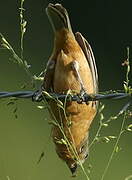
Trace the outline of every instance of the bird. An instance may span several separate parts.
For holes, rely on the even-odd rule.
[[[80,32],[73,33],[70,21],[68,12],[61,4],[57,3],[55,4],[49,3],[46,9],[46,13],[51,24],[54,34],[54,39],[53,50],[51,55],[47,63],[42,86],[43,90],[49,93],[60,93],[58,94],[79,93],[82,98],[85,93],[92,94],[96,94],[98,91],[98,75],[94,55],[91,47],[87,40],[84,38]],[[89,154],[88,142],[89,138],[89,134],[90,126],[97,112],[98,102],[96,101],[90,101],[86,103],[81,103],[70,101],[62,102],[64,108],[58,105],[59,103],[52,99],[48,102],[50,109],[52,118],[54,119],[56,123],[53,123],[51,135],[56,148],[56,152],[61,159],[66,163],[70,170],[72,174],[75,174],[78,166],[84,163],[87,158]]]

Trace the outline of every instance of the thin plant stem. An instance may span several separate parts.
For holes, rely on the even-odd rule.
[[[128,63],[127,67],[126,78],[127,86],[129,86],[129,77],[130,69],[129,58],[130,56],[129,47],[127,47],[127,59]]]
[[[89,150],[95,142],[97,138],[98,137],[100,132],[102,128],[102,125],[100,124],[95,136],[89,146]]]
[[[23,12],[25,11],[24,6],[24,1],[26,0],[21,0],[20,6],[19,10],[20,8],[20,26],[21,34],[20,41],[21,55],[22,60],[23,59],[24,45],[23,38],[24,40],[24,33],[25,35],[27,21],[24,20],[24,16]]]
[[[112,152],[108,161],[107,166],[106,166],[102,175],[101,180],[104,180],[104,178],[108,170],[114,155],[116,151],[116,149],[117,147],[122,134],[125,122],[126,118],[126,113],[125,111],[123,118],[121,125],[121,126],[118,137],[117,138],[117,139]]]

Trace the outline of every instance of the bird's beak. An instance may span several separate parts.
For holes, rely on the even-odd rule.
[[[75,162],[71,164],[67,163],[68,166],[73,176],[76,172],[77,168],[77,163]]]

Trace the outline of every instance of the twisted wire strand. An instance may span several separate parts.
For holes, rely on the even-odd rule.
[[[75,101],[79,102],[81,98],[81,102],[93,101],[107,99],[122,99],[128,97],[132,98],[132,94],[126,93],[118,93],[102,94],[84,94],[84,95],[80,97],[80,94],[74,95],[68,94],[70,95],[61,94],[51,93],[47,93],[50,95],[50,96],[47,96],[45,93],[39,91],[39,90],[37,91],[22,91],[10,92],[4,91],[6,92],[0,92],[0,99],[3,98],[13,97],[20,98],[31,98],[35,101],[40,101],[44,99],[44,97],[47,101],[48,100],[52,98],[50,97],[51,96],[55,99],[64,100],[66,97],[68,101]]]
[[[0,92],[0,98],[14,97],[21,98],[32,98],[35,92],[33,91],[22,91],[10,92],[4,91],[6,92]]]

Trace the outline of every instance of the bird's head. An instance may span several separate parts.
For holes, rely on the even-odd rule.
[[[88,156],[88,136],[83,140],[82,141],[77,147],[72,141],[71,144],[69,140],[70,145],[62,144],[55,143],[56,147],[56,151],[58,155],[61,159],[65,161],[70,170],[72,174],[75,174],[78,166],[82,165],[87,158]]]

